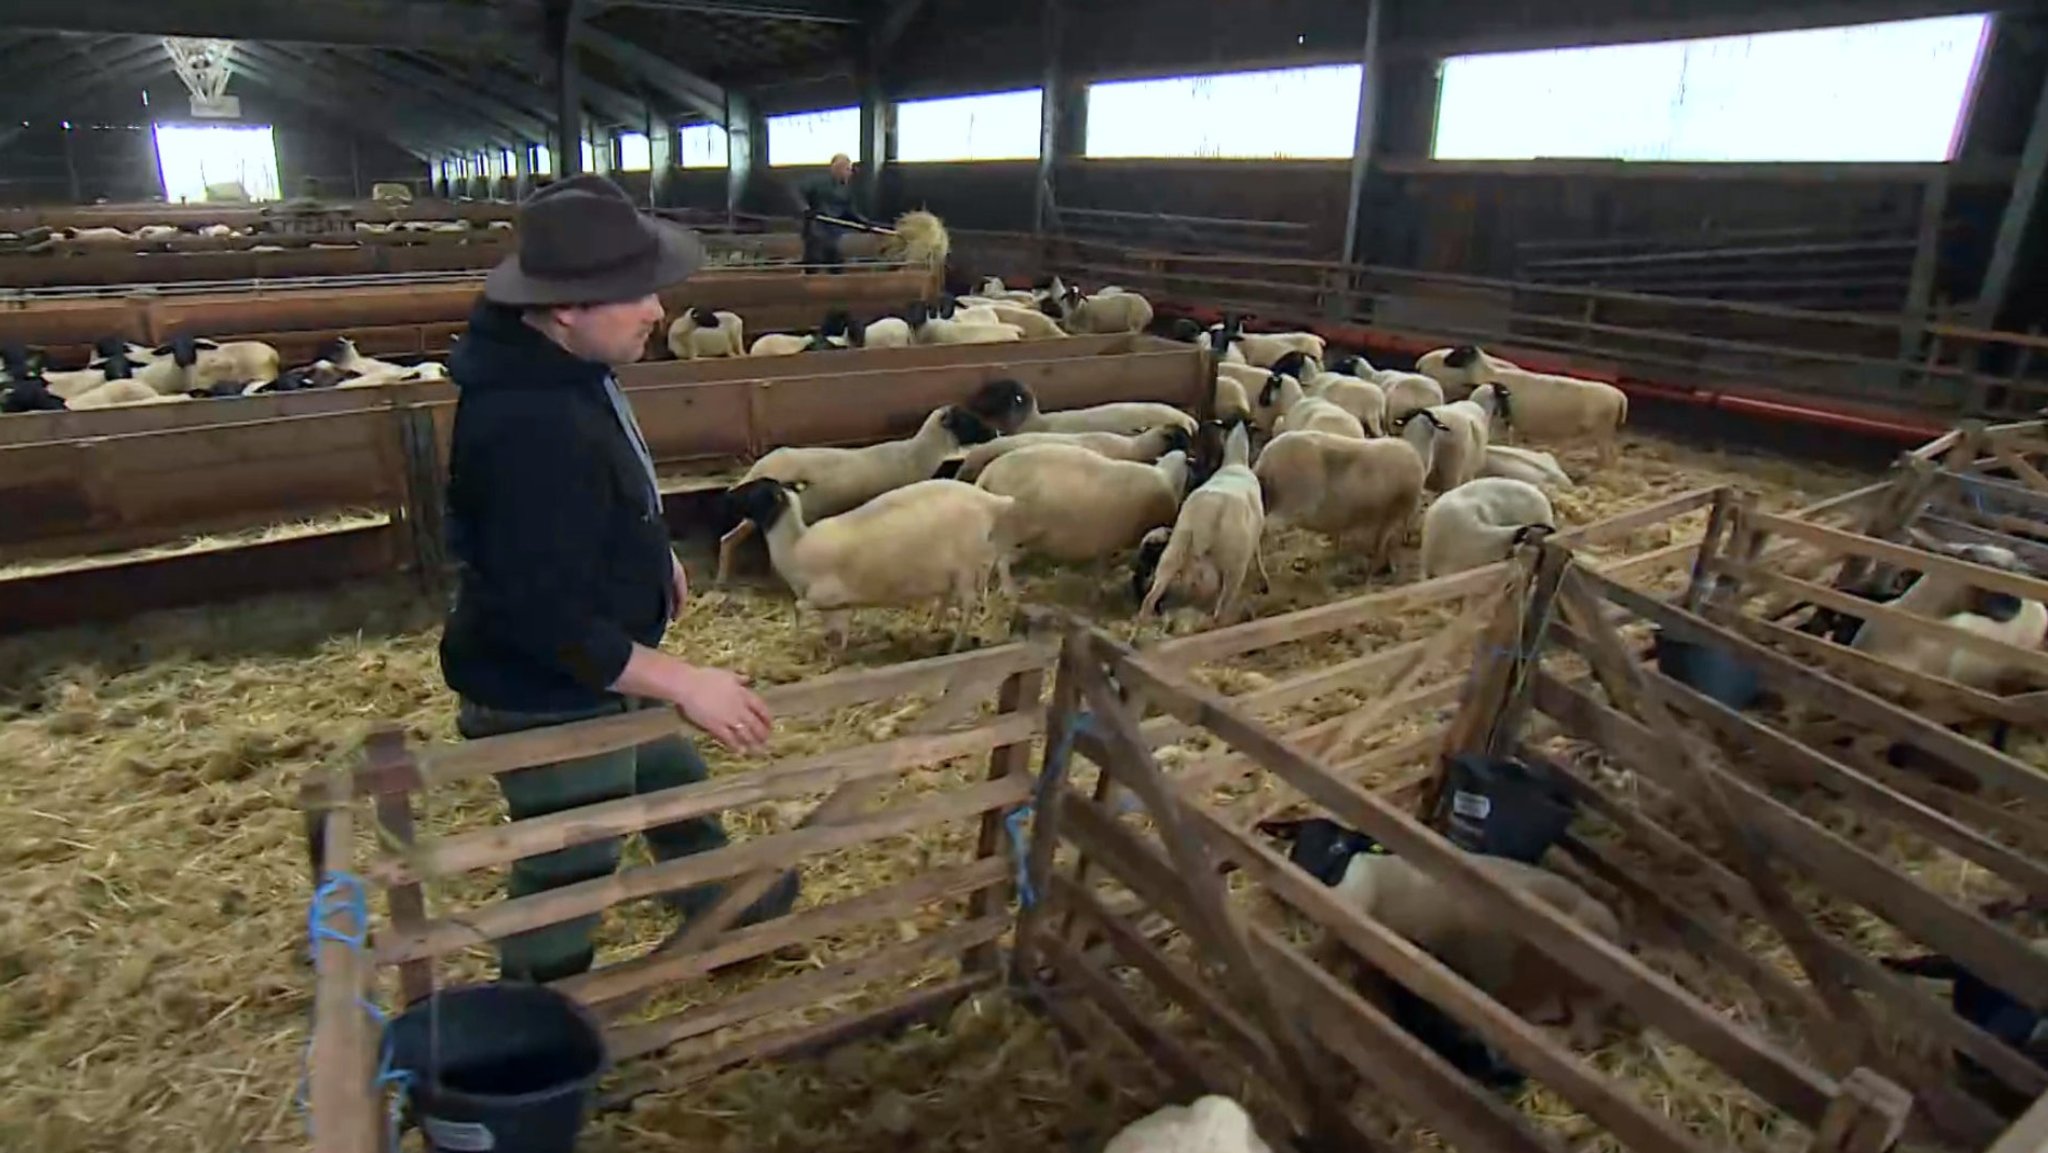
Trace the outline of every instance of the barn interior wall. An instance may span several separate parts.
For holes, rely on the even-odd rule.
[[[163,195],[151,127],[151,109],[168,121],[184,122],[187,105],[186,92],[174,79],[148,85],[149,104],[143,105],[141,90],[112,102],[79,108],[68,114],[69,130],[63,129],[64,118],[35,121],[0,153],[0,201],[12,204],[56,204],[77,202],[149,200]],[[272,124],[282,189],[295,195],[311,177],[325,195],[347,196],[358,178],[363,196],[376,180],[414,180],[428,175],[425,163],[382,137],[355,132],[333,119],[314,115],[307,108],[230,86],[243,100],[242,124]],[[70,175],[74,167],[78,177],[75,197]]]

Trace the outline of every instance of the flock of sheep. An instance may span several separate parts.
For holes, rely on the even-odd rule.
[[[1494,443],[1504,433],[1562,442],[1592,439],[1608,454],[1627,409],[1622,393],[1606,384],[1530,372],[1473,348],[1439,350],[1421,358],[1419,373],[1379,371],[1355,355],[1332,362],[1347,371],[1325,371],[1323,339],[1311,333],[1247,333],[1235,320],[1180,335],[1205,341],[1218,358],[1213,420],[1205,424],[1173,405],[1128,402],[1043,413],[1030,388],[1002,379],[931,413],[914,437],[860,448],[790,447],[767,453],[727,492],[734,526],[721,543],[721,580],[741,539],[763,535],[774,569],[797,595],[798,611],[820,611],[834,640],[846,643],[851,609],[941,601],[958,612],[957,647],[993,581],[1011,594],[1011,565],[1027,555],[1082,563],[1131,555],[1140,613],[1154,612],[1170,597],[1203,607],[1216,622],[1242,611],[1245,582],[1255,568],[1266,579],[1259,547],[1269,527],[1296,526],[1325,535],[1381,568],[1421,513],[1423,574],[1441,576],[1498,561],[1528,534],[1555,529],[1547,489],[1572,484],[1551,454]],[[1041,311],[1109,305],[1128,323],[1152,311],[1135,293],[1041,289]],[[670,337],[694,356],[721,340],[719,355],[738,355],[739,331],[691,314],[680,319]],[[885,319],[859,332],[839,319],[802,338],[806,347],[836,347],[893,330]],[[990,283],[980,301],[1002,301],[1000,281]],[[1425,490],[1439,495],[1423,514]]]
[[[261,341],[215,341],[183,335],[162,346],[149,348],[109,336],[98,342],[88,366],[75,370],[50,369],[41,350],[14,344],[0,346],[0,414],[71,411],[172,403],[331,387],[353,388],[446,378],[445,367],[434,361],[404,365],[365,356],[345,337],[326,342],[311,363],[283,371],[277,348]]]
[[[743,319],[734,312],[701,306],[687,309],[669,325],[666,344],[678,360],[749,356],[787,355],[841,349],[999,343],[1080,335],[1143,332],[1153,321],[1153,309],[1142,296],[1111,286],[1089,296],[1055,278],[1033,290],[1009,290],[993,277],[978,295],[941,294],[936,302],[915,301],[899,316],[886,316],[862,324],[843,311],[831,311],[817,328],[801,333],[768,333],[747,341]]]
[[[129,230],[108,226],[41,228],[20,232],[0,232],[0,250],[27,253],[54,252],[59,243],[95,251],[147,251],[164,248],[171,242],[190,238],[259,240],[243,251],[258,252],[285,252],[286,245],[259,242],[272,235],[259,228],[238,228],[221,222],[202,225],[149,224]],[[462,220],[412,220],[387,223],[354,222],[352,229],[359,236],[418,234],[463,235],[475,232],[502,233],[514,229],[511,221],[470,222]],[[307,246],[317,249],[337,249],[357,247],[352,243],[314,241]]]

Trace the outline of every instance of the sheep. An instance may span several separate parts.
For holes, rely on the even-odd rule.
[[[907,347],[913,343],[913,335],[907,321],[899,317],[881,317],[863,327],[862,346],[869,348],[896,348]]]
[[[67,227],[55,229],[52,237],[86,244],[105,245],[125,244],[136,238],[118,228],[104,227],[94,227],[80,228]]]
[[[1333,402],[1318,396],[1303,396],[1299,384],[1291,378],[1275,374],[1269,382],[1268,391],[1279,393],[1285,406],[1273,422],[1273,431],[1277,434],[1292,430],[1310,430],[1327,432],[1362,440],[1367,438],[1367,431],[1360,419]],[[1293,398],[1291,403],[1284,403],[1289,394]],[[1262,403],[1267,396],[1262,391]]]
[[[1034,306],[1037,299],[1033,293],[1027,290],[1009,290],[1000,277],[990,276],[984,278],[976,295],[995,301],[1000,301],[1027,306]]]
[[[1263,583],[1270,585],[1259,549],[1266,518],[1259,480],[1250,467],[1250,433],[1241,422],[1226,435],[1223,465],[1184,501],[1171,529],[1154,529],[1141,541],[1134,587],[1141,582],[1149,585],[1139,610],[1140,617],[1154,613],[1167,592],[1183,581],[1187,596],[1197,601],[1215,600],[1209,618],[1220,624],[1234,612],[1247,574],[1256,562]]]
[[[995,431],[969,411],[953,405],[933,410],[911,438],[855,448],[821,446],[777,448],[750,467],[739,484],[762,479],[778,480],[799,494],[806,523],[839,515],[890,491],[930,478],[942,460],[963,448],[992,439]],[[751,531],[745,521],[721,539],[718,578],[722,582],[729,573],[732,553]]]
[[[970,324],[994,324],[1001,323],[996,317],[992,304],[964,302],[950,293],[940,293],[935,311],[939,318]]]
[[[2048,628],[2048,608],[2035,600],[1979,589],[1960,576],[1926,571],[1889,602],[1891,608],[1923,618],[1939,620],[1973,634],[2023,648],[2040,648]],[[1849,647],[1899,666],[1988,691],[2009,688],[2026,676],[1990,654],[1960,648],[1950,638],[1919,635],[1886,621],[1870,620],[1857,629]],[[2025,567],[2013,551],[1994,545],[1946,545],[1917,534],[1914,542],[1966,561],[2007,572],[2025,572]]]
[[[1481,476],[1514,478],[1542,487],[1569,491],[1575,488],[1575,484],[1550,453],[1488,443],[1480,471]]]
[[[1428,376],[1394,370],[1375,370],[1367,379],[1379,386],[1387,397],[1386,418],[1390,426],[1405,419],[1414,412],[1443,405],[1446,401],[1446,393],[1439,383]]]
[[[997,527],[1014,506],[1013,500],[952,480],[923,480],[884,494],[848,512],[811,522],[806,519],[799,495],[782,481],[764,477],[741,483],[729,496],[742,517],[765,536],[773,568],[796,594],[798,615],[810,609],[823,613],[828,634],[843,651],[849,639],[851,611],[856,606],[905,606],[941,597],[950,601],[960,614],[951,647],[961,648],[997,560]]]
[[[865,328],[854,320],[845,309],[835,309],[827,312],[817,331],[816,338],[832,348],[863,348],[865,339]]]
[[[1611,384],[1565,376],[1530,372],[1509,366],[1495,369],[1493,381],[1486,385],[1499,393],[1502,403],[1500,415],[1505,425],[1519,435],[1546,442],[1570,442],[1585,439],[1594,440],[1602,464],[1612,464],[1616,450],[1616,439],[1628,416],[1628,395]]]
[[[1378,385],[1361,378],[1341,373],[1326,371],[1315,375],[1304,384],[1309,396],[1328,402],[1347,412],[1359,422],[1367,434],[1377,437],[1385,435],[1388,426],[1386,420],[1387,398]]]
[[[177,226],[160,224],[140,226],[134,233],[134,239],[141,241],[162,241],[177,237],[182,230]]]
[[[1259,406],[1250,402],[1263,392],[1272,374],[1270,369],[1254,367],[1246,364],[1218,361],[1215,365],[1220,392],[1226,380],[1246,399],[1245,412],[1261,433],[1270,433],[1272,422],[1278,413],[1269,409],[1262,411]]]
[[[1001,551],[996,566],[1005,595],[1014,593],[1009,566],[1024,552],[1034,552],[1068,562],[1088,561],[1135,547],[1149,530],[1172,524],[1187,482],[1187,453],[1173,450],[1152,465],[1112,460],[1075,445],[1045,443],[1003,455],[984,469],[976,483],[983,490],[1017,499],[999,531]]]
[[[101,386],[111,379],[122,379],[131,375],[125,360],[119,353],[112,361],[103,361],[94,367],[75,371],[51,371],[45,367],[42,350],[27,348],[15,342],[0,348],[0,366],[4,366],[7,380],[20,388],[24,403],[48,406],[45,397],[61,401],[69,400]],[[32,410],[41,411],[50,409],[43,407]]]
[[[1271,1153],[1269,1148],[1257,1133],[1247,1112],[1235,1101],[1225,1096],[1207,1095],[1186,1106],[1168,1105],[1130,1124],[1113,1136],[1101,1153]]]
[[[1462,397],[1480,385],[1495,382],[1501,369],[1519,370],[1519,366],[1509,361],[1492,356],[1476,345],[1462,345],[1432,350],[1417,358],[1415,372],[1430,378],[1439,384],[1448,395]]]
[[[1171,451],[1188,451],[1191,441],[1186,430],[1172,426],[1161,426],[1136,435],[1100,432],[1064,433],[1024,433],[1001,437],[969,449],[959,467],[957,479],[973,483],[990,463],[1009,452],[1039,444],[1060,443],[1076,445],[1110,459],[1151,463]]]
[[[1249,422],[1254,414],[1245,388],[1233,377],[1219,371],[1214,380],[1211,402],[1211,414],[1214,419],[1226,423]]]
[[[159,359],[136,373],[136,379],[149,384],[161,393],[182,393],[227,384],[246,385],[252,382],[275,379],[281,366],[280,355],[272,345],[257,341],[233,341],[221,343],[199,338],[182,337],[152,351],[159,358],[168,356],[176,369],[171,387],[165,388]],[[353,353],[353,345],[347,345],[348,352]]]
[[[694,307],[685,310],[668,328],[667,343],[673,356],[680,360],[704,358],[737,357],[747,355],[743,319],[735,313],[704,307]]]
[[[804,352],[811,347],[814,338],[807,334],[769,333],[757,338],[746,354],[755,357],[793,355]]]
[[[1058,322],[1034,308],[1014,304],[998,302],[990,307],[997,322],[1017,327],[1022,333],[1024,339],[1044,339],[1063,338],[1069,335]]]
[[[1061,324],[1066,331],[1077,334],[1091,333],[1105,334],[1142,332],[1152,321],[1154,313],[1151,305],[1143,296],[1125,291],[1085,298],[1077,287],[1069,287],[1059,302]]]
[[[0,392],[0,414],[14,414],[49,411],[63,411],[67,406],[66,401],[50,392],[46,381],[39,375],[14,376]]]
[[[236,230],[231,226],[219,223],[202,226],[198,231],[199,236],[209,238],[226,238],[236,236]]]
[[[1014,342],[1022,339],[1022,331],[1015,326],[1004,324],[979,324],[945,319],[922,301],[910,306],[907,322],[915,343],[948,345]]]
[[[1289,857],[1332,889],[1333,897],[1413,943],[1504,1005],[1536,1024],[1569,1024],[1578,1041],[1599,1026],[1610,1004],[1608,997],[1553,962],[1477,904],[1460,898],[1442,881],[1398,855],[1387,853],[1364,835],[1321,817],[1303,821],[1267,823],[1261,830],[1294,836],[1295,848]],[[1500,884],[1526,892],[1597,938],[1619,945],[1624,941],[1615,912],[1574,882],[1529,863],[1473,853],[1466,859]],[[1349,949],[1331,935],[1317,949],[1341,971],[1351,967]]]
[[[1196,428],[1196,420],[1175,406],[1154,402],[1116,402],[1043,414],[1032,391],[1015,380],[1002,379],[986,383],[968,400],[967,407],[1006,436],[1022,432],[1054,432],[1063,433],[1106,432],[1134,435],[1165,425],[1180,428],[1192,436]]]
[[[1506,559],[1515,547],[1537,533],[1556,532],[1555,519],[1549,498],[1536,486],[1510,477],[1479,478],[1447,491],[1433,503],[1424,517],[1422,535],[1422,565],[1425,578],[1451,575]]]
[[[1388,563],[1420,506],[1426,465],[1421,453],[1403,440],[1361,440],[1317,431],[1294,431],[1276,436],[1262,451],[1255,466],[1270,527],[1297,526],[1337,538],[1357,536],[1370,571],[1378,571]]]
[[[1259,386],[1251,405],[1251,420],[1263,433],[1272,434],[1278,430],[1278,424],[1282,416],[1300,402],[1305,393],[1299,381],[1284,374],[1269,372]]]
[[[190,398],[183,395],[162,395],[145,383],[131,379],[118,379],[108,381],[66,401],[67,407],[74,411],[80,411],[131,405],[180,402]]]
[[[1432,486],[1440,493],[1449,492],[1480,475],[1489,441],[1489,431],[1492,421],[1502,408],[1502,397],[1489,386],[1476,391],[1471,398],[1427,409],[1441,426],[1449,429],[1449,435],[1439,440],[1430,479]]]
[[[1326,341],[1319,335],[1307,332],[1253,333],[1243,332],[1241,317],[1231,316],[1226,318],[1220,330],[1226,340],[1239,349],[1246,362],[1256,366],[1271,368],[1286,354],[1297,351],[1321,361],[1325,357]]]

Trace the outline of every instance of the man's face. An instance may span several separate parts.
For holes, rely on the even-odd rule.
[[[829,170],[836,181],[843,184],[850,180],[853,169],[853,165],[850,159],[844,156],[834,157]]]
[[[569,351],[585,359],[616,365],[633,363],[642,357],[651,334],[665,317],[659,296],[651,294],[635,300],[555,310],[553,316],[561,328],[563,342]]]

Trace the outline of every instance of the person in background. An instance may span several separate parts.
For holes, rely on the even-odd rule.
[[[530,197],[518,212],[518,251],[493,269],[449,364],[458,392],[447,492],[448,533],[459,576],[439,651],[444,678],[459,699],[457,730],[474,739],[657,707],[674,707],[711,738],[736,751],[760,751],[769,738],[773,718],[741,676],[660,651],[662,636],[689,596],[686,572],[671,548],[650,453],[614,374],[614,366],[637,361],[664,314],[657,290],[685,279],[704,262],[696,234],[640,214],[623,191],[600,175],[563,179]],[[676,734],[644,745],[504,774],[499,779],[511,816],[520,819],[703,781],[708,768],[690,742]],[[500,942],[501,972],[506,979],[552,981],[590,968],[595,915],[515,935]],[[611,874],[620,861],[620,841],[608,838],[522,859],[511,870],[509,894],[516,898]],[[663,861],[724,846],[728,841],[716,816],[675,822],[644,833],[654,856]],[[742,924],[786,913],[798,893],[793,872],[743,914]],[[666,895],[685,920],[719,900],[721,887],[706,885]]]
[[[842,263],[841,244],[844,235],[852,229],[827,222],[819,217],[830,217],[865,225],[870,222],[859,212],[852,180],[854,166],[850,157],[842,153],[832,157],[828,173],[803,184],[799,190],[803,216],[803,263],[807,266],[822,266],[832,273],[840,272]]]

